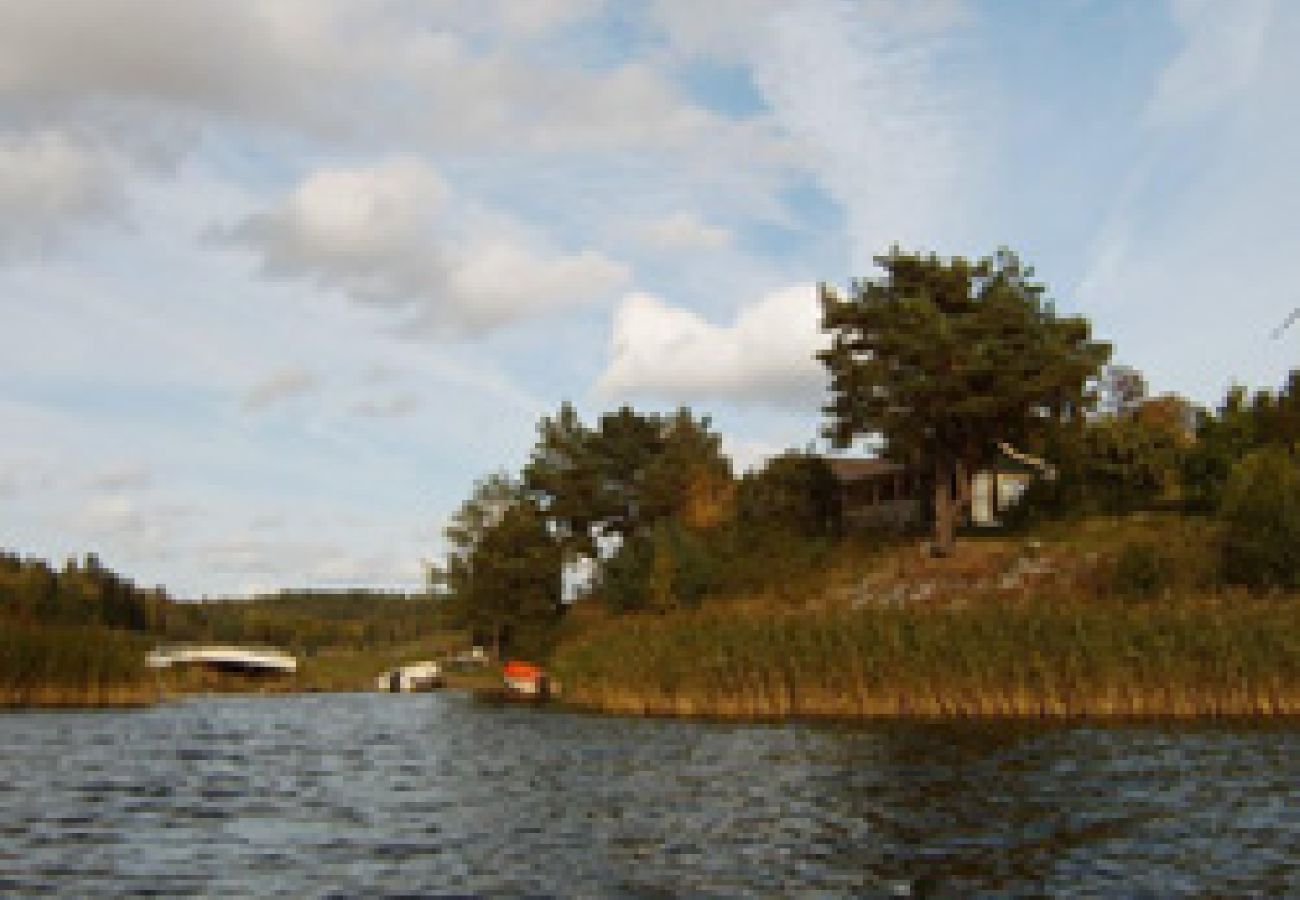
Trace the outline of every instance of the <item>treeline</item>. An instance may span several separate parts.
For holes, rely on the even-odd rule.
[[[435,598],[426,593],[412,594],[357,589],[337,591],[288,591],[247,599],[210,600],[200,603],[177,603],[170,608],[165,635],[169,640],[188,642],[226,642],[244,644],[270,644],[310,654],[325,648],[363,649],[430,638],[444,629],[445,616]]]
[[[45,561],[0,551],[0,621],[40,626],[66,626],[143,634],[161,641],[219,641],[270,644],[310,651],[324,647],[362,647],[419,639],[434,634],[444,625],[438,604],[431,595],[356,589],[339,591],[288,591],[247,599],[218,599],[199,602],[176,602],[161,587],[143,588],[106,567],[94,554],[67,561],[62,568],[55,568]]]
[[[0,619],[28,623],[97,627],[124,631],[161,633],[166,630],[168,614],[174,606],[163,588],[142,588],[105,567],[93,553],[80,560],[70,558],[61,569],[55,569],[44,560],[22,557],[10,552],[0,551]]]
[[[1143,378],[1132,368],[1114,366],[1102,377],[1103,410],[1060,431],[1047,442],[1043,453],[1058,466],[1058,478],[1034,483],[1014,514],[1021,524],[1102,514],[1120,515],[1142,510],[1160,510],[1207,517],[1220,526],[1214,546],[1193,548],[1216,556],[1220,581],[1263,590],[1300,590],[1300,370],[1294,370],[1280,389],[1253,392],[1234,386],[1215,410],[1202,409],[1175,395],[1147,397]],[[1153,545],[1132,547],[1128,562],[1135,578],[1156,586],[1174,576],[1181,548]]]
[[[578,570],[584,579],[568,589],[617,613],[695,609],[708,597],[746,592],[796,591],[836,548],[841,536],[839,493],[828,463],[811,452],[790,451],[737,479],[709,419],[684,408],[667,415],[639,412],[627,406],[601,415],[593,425],[583,423],[572,406],[564,404],[555,416],[542,419],[530,461],[519,474],[496,474],[479,482],[446,531],[451,551],[441,576],[452,621],[472,630],[479,641],[504,653],[544,653],[565,610],[565,576]]]

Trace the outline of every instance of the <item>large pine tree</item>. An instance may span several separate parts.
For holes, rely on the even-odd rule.
[[[1022,442],[1053,424],[1075,419],[1093,400],[1088,386],[1110,355],[1110,345],[1092,340],[1090,324],[1082,317],[1061,317],[1014,253],[1004,250],[977,262],[895,249],[875,261],[885,272],[881,278],[856,280],[844,298],[823,284],[820,290],[824,329],[832,335],[832,346],[818,355],[831,374],[831,399],[825,410],[830,420],[824,432],[838,446],[846,446],[861,434],[883,437],[890,457],[928,469],[934,484],[935,551],[945,555],[951,552],[958,504],[963,500],[970,472],[993,457],[999,442]]]

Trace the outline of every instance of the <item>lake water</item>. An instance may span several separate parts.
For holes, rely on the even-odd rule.
[[[309,896],[464,894],[599,896],[691,894],[941,896],[986,893],[1300,895],[1300,731],[1295,727],[1098,727],[737,725],[592,717],[525,708],[492,708],[455,694],[204,698],[139,712],[0,714],[0,893]]]

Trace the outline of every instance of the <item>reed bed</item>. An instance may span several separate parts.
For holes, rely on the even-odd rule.
[[[95,627],[57,627],[0,619],[0,707],[83,707],[143,705],[157,701],[159,693],[158,686],[144,666],[144,648],[138,637]]]
[[[803,612],[715,610],[613,620],[564,642],[554,656],[553,669],[564,685],[566,701],[578,706],[615,713],[749,718],[794,717],[972,717],[1251,716],[1300,715],[1300,600],[1238,597],[1125,604],[1117,601],[1056,605],[1046,602],[973,606],[963,609],[873,609]]]

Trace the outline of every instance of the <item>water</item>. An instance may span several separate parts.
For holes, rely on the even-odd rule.
[[[0,714],[0,893],[286,896],[466,894],[598,896],[687,894],[966,895],[982,893],[1300,895],[1300,731],[1294,726],[1249,728],[906,726],[846,728],[709,724],[591,717],[531,709],[484,707],[456,694],[197,699],[144,712]]]

